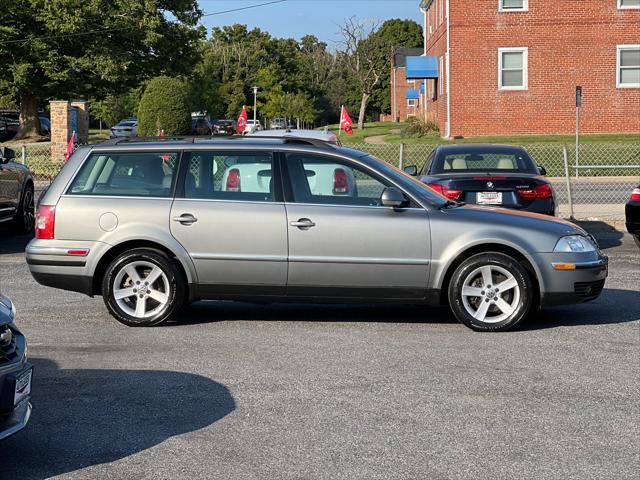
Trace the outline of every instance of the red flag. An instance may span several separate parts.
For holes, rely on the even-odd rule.
[[[242,111],[237,121],[237,132],[242,134],[245,130],[247,125],[247,115],[246,106],[243,106]]]
[[[341,109],[340,124],[340,129],[344,130],[348,135],[353,135],[352,125],[352,121],[344,105],[343,104]]]
[[[73,131],[72,135],[68,143],[64,156],[65,161],[67,161],[73,153],[74,151],[75,135],[75,131]]]

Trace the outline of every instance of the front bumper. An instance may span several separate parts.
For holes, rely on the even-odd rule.
[[[568,304],[577,304],[592,301],[598,298],[603,291],[608,273],[608,258],[598,252],[580,254],[564,253],[551,253],[537,254],[535,260],[540,269],[541,277],[541,307]],[[559,268],[568,265],[576,266],[572,269]]]
[[[10,355],[11,360],[7,361],[6,356],[4,363],[0,361],[0,440],[1,440],[23,429],[27,424],[31,415],[32,407],[29,401],[30,395],[22,399],[20,403],[14,407],[13,404],[16,378],[34,368],[27,362],[26,355],[26,341],[23,335],[16,329],[12,328],[16,342],[15,352]]]

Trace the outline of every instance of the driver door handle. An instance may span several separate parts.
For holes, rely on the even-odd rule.
[[[186,213],[176,217],[173,217],[173,221],[178,222],[184,225],[190,225],[196,222],[197,222],[197,218],[191,214]]]
[[[307,218],[302,218],[298,220],[290,222],[291,227],[296,227],[300,229],[305,230],[310,228],[316,226],[316,223]]]

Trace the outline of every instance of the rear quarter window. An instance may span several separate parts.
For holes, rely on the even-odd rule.
[[[123,196],[150,197],[171,197],[177,165],[177,152],[145,152],[127,153],[113,152],[111,153],[94,153],[89,156],[77,174],[67,192],[71,195]]]

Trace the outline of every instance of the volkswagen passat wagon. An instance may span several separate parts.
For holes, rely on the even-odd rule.
[[[102,296],[109,312],[121,323],[132,326],[150,326],[175,318],[183,304],[206,298],[267,302],[382,302],[448,304],[458,320],[475,330],[496,331],[514,328],[540,306],[586,302],[600,296],[607,274],[607,261],[592,238],[576,225],[542,215],[453,202],[397,168],[362,152],[311,139],[290,138],[262,139],[248,137],[222,140],[119,140],[78,148],[44,195],[37,211],[36,238],[26,247],[26,260],[35,279],[44,285]],[[261,165],[250,172],[259,179],[230,174],[230,169],[242,164]],[[317,176],[319,167],[334,174]]]

